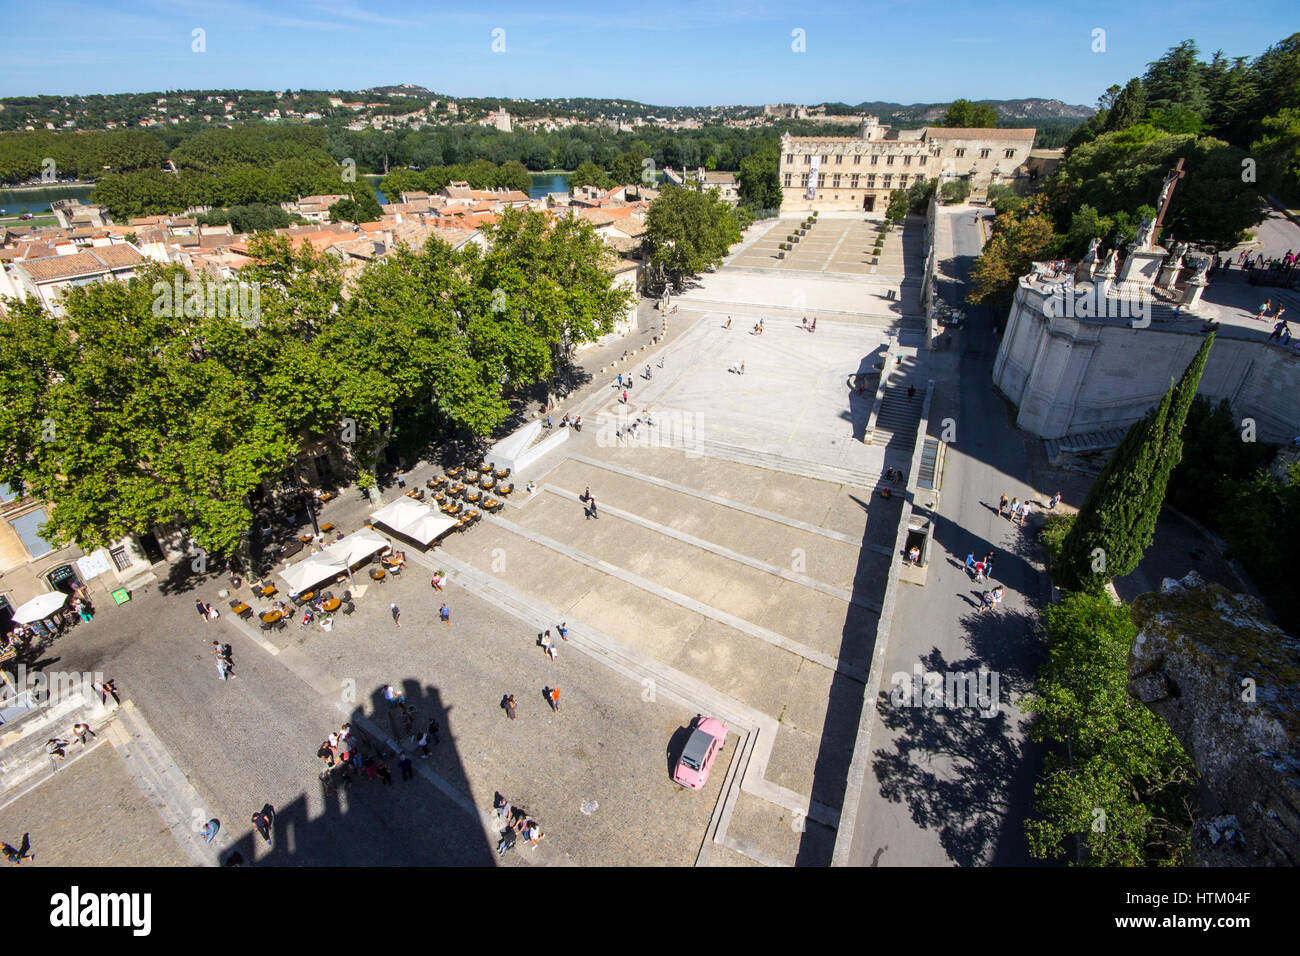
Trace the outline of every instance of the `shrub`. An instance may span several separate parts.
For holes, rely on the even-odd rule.
[[[1054,513],[1048,515],[1044,520],[1040,533],[1041,539],[1047,552],[1049,568],[1055,563],[1059,555],[1063,541],[1073,526],[1076,514]]]

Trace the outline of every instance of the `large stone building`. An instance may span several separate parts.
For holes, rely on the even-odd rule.
[[[782,210],[862,211],[884,213],[892,189],[907,189],[919,179],[968,180],[973,197],[981,197],[992,183],[1006,183],[1023,190],[1029,178],[1026,166],[1034,140],[1035,129],[963,128],[933,127],[904,131],[880,125],[875,117],[865,117],[856,137],[782,137],[779,176],[783,194]]]

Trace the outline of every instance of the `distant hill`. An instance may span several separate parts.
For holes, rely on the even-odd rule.
[[[1035,121],[1061,119],[1082,121],[1091,117],[1096,111],[1093,107],[1067,104],[1057,99],[1024,98],[1007,100],[979,100],[973,102],[993,106],[1001,122],[1010,125],[1030,124]],[[877,116],[884,125],[915,125],[938,124],[945,112],[949,103],[926,103],[906,105],[892,102],[873,101],[851,106],[843,103],[825,103],[826,112],[833,114],[864,114]]]

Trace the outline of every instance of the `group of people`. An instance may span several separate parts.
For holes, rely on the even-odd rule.
[[[391,786],[393,782],[390,768],[379,753],[363,738],[353,732],[350,724],[346,723],[339,730],[330,734],[317,751],[317,755],[326,765],[320,776],[323,781],[332,782],[336,777],[346,784],[350,784],[354,777],[380,781],[386,786]],[[403,754],[399,766],[404,781],[413,778],[413,770],[409,756]]]
[[[512,849],[521,835],[529,845],[536,847],[544,837],[541,827],[525,809],[514,806],[498,791],[494,796],[493,810],[498,822],[503,826],[496,850],[500,856]]]
[[[811,321],[805,316],[802,321],[802,328],[810,332],[815,332],[817,320],[814,316]]]
[[[575,416],[571,418],[566,412],[559,423],[559,427],[573,427],[577,432],[581,432],[582,422],[581,415]],[[548,429],[552,427],[552,416],[548,413],[546,419],[546,426]]]
[[[56,770],[60,761],[66,759],[68,747],[72,746],[71,742],[65,739],[57,737],[52,737],[47,741],[46,752]],[[75,723],[72,729],[72,739],[80,743],[83,749],[88,746],[87,738],[98,737],[85,721]]]
[[[233,650],[229,643],[224,644],[218,640],[213,640],[213,646],[219,678],[224,681],[233,676]]]
[[[1022,526],[1027,518],[1031,516],[1032,510],[1032,503],[1028,500],[1021,502],[1018,497],[1013,497],[1009,500],[1004,493],[1000,498],[997,512],[999,517],[1002,517],[1005,511],[1007,517],[1014,523]],[[1054,509],[1061,499],[1059,491],[1049,500],[1049,509]]]

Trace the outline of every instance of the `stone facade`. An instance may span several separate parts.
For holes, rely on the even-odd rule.
[[[782,137],[778,176],[783,194],[783,211],[859,211],[884,213],[891,189],[907,189],[920,179],[967,179],[976,198],[984,194],[992,183],[1007,183],[1018,188],[1030,178],[1026,166],[1033,144],[1035,129],[977,129],[934,127],[912,130],[896,130],[880,125],[875,117],[865,117],[856,137]],[[808,194],[814,172],[817,186],[811,199]]]
[[[1018,408],[1016,425],[1039,438],[1053,439],[1111,428],[1126,428],[1158,403],[1173,379],[1178,379],[1200,346],[1199,320],[1174,320],[1169,306],[1153,306],[1150,327],[1135,328],[1123,317],[1095,318],[1054,314],[1050,290],[1041,283],[1021,278],[994,363],[993,382]],[[1259,440],[1287,444],[1300,430],[1300,404],[1287,399],[1300,389],[1300,355],[1256,339],[1234,338],[1219,335],[1211,352],[1198,391],[1212,400],[1229,399],[1237,416],[1254,418]]]

